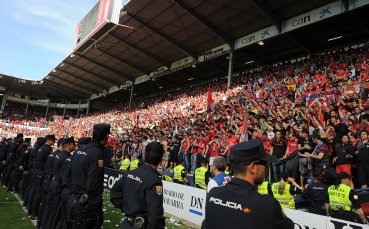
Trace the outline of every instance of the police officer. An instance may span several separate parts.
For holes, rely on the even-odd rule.
[[[201,167],[197,168],[194,173],[193,180],[194,178],[194,186],[198,188],[205,189],[206,191],[208,183],[210,179],[211,175],[207,168],[207,164],[204,158],[202,157],[198,157],[198,163],[202,164],[201,165]]]
[[[272,162],[273,158],[265,153],[261,140],[256,139],[240,143],[232,147],[228,159],[234,173],[234,177],[227,185],[212,189],[207,195],[204,226],[207,228],[225,228],[229,227],[231,221],[233,229],[257,229],[255,228],[272,229],[277,228],[290,229],[294,229],[294,223],[284,215],[280,204],[272,197],[268,195],[261,195],[256,190],[256,186],[262,183],[264,179],[267,164]]]
[[[64,138],[61,142],[62,150],[57,152],[54,157],[53,162],[53,173],[54,177],[50,184],[51,198],[47,205],[45,209],[45,219],[43,222],[43,228],[48,228],[52,229],[55,228],[60,219],[60,212],[59,212],[61,200],[62,186],[62,172],[61,168],[66,159],[70,157],[71,152],[75,150],[76,145],[73,137],[68,138]]]
[[[18,192],[19,187],[19,183],[21,179],[26,165],[28,168],[28,151],[30,147],[31,143],[31,138],[25,138],[24,143],[23,143],[18,147],[15,160],[15,165],[16,165],[13,172],[12,173],[10,181],[8,187],[8,191],[13,191]]]
[[[181,184],[188,183],[188,182],[186,178],[186,170],[184,166],[184,160],[182,158],[178,158],[179,165],[175,166],[173,170],[173,182],[176,183]]]
[[[328,186],[322,182],[323,176],[322,171],[314,171],[313,175],[314,181],[307,186],[303,191],[301,195],[302,198],[310,200],[309,201],[309,205],[308,210],[310,213],[322,215],[324,216],[329,215],[328,208],[325,207],[325,203],[329,203],[328,190]]]
[[[52,147],[55,143],[56,139],[54,135],[46,135],[45,138],[45,145],[41,146],[36,155],[34,167],[35,179],[35,183],[30,191],[29,195],[31,198],[29,202],[28,203],[28,209],[29,213],[31,216],[31,218],[36,219],[36,218],[39,214],[39,207],[42,200],[43,194],[43,189],[42,187],[45,176],[45,171],[46,161],[51,153],[52,153]]]
[[[226,168],[226,160],[224,157],[220,156],[213,158],[213,162],[211,166],[210,167],[211,172],[214,176],[208,183],[207,188],[207,192],[209,192],[212,188],[217,187],[223,186],[227,184],[231,180],[231,176],[228,175],[224,173],[224,172]]]
[[[5,173],[2,177],[2,183],[3,185],[8,186],[11,176],[12,173],[15,167],[16,161],[16,155],[18,148],[23,142],[23,135],[22,133],[18,133],[16,137],[10,142],[7,154],[6,161],[7,167],[6,165]]]
[[[89,143],[91,139],[90,137],[88,137],[78,138],[76,150],[72,152],[71,153],[68,158],[66,158],[60,170],[61,172],[61,184],[62,188],[61,199],[61,207],[60,222],[58,226],[59,229],[65,229],[70,228],[69,225],[69,215],[73,206],[75,200],[71,195],[71,188],[72,184],[71,175],[71,161],[74,153],[78,150],[83,150],[83,147]]]
[[[73,206],[72,219],[74,221],[73,226],[80,228],[101,228],[103,221],[103,213],[102,208],[103,202],[102,197],[103,191],[104,169],[104,157],[103,153],[104,147],[107,143],[110,132],[110,124],[101,123],[94,125],[92,140],[84,147],[75,152],[74,152],[71,164],[72,192],[76,199],[75,205]]]
[[[128,171],[129,171],[130,165],[130,156],[129,154],[126,158],[121,161],[120,170],[121,171],[125,172]]]
[[[126,218],[124,219],[123,226],[124,229],[135,228],[139,229],[144,228],[161,229],[165,227],[164,211],[163,206],[163,188],[161,179],[157,169],[162,159],[163,153],[163,145],[157,142],[152,142],[147,145],[145,152],[144,164],[140,167],[132,171],[125,173],[121,179],[115,183],[111,191],[110,199],[114,206],[121,209],[125,214]]]
[[[352,177],[346,173],[341,173],[337,175],[338,185],[333,185],[328,188],[329,202],[330,215],[335,218],[349,221],[353,221],[353,210],[357,213],[361,220],[365,224],[369,224],[362,210],[358,199],[358,195],[356,193],[352,188]]]
[[[23,193],[22,200],[23,198],[23,206],[27,207],[30,197],[29,198],[29,193],[33,186],[35,182],[33,181],[35,180],[34,175],[34,163],[36,156],[37,153],[40,148],[45,142],[45,141],[44,137],[40,137],[36,139],[36,141],[33,147],[29,150],[28,155],[29,155],[28,164],[29,171],[27,174],[27,170],[24,174],[24,177],[22,185]]]
[[[0,145],[0,179],[5,173],[7,152],[9,147],[9,140],[4,137],[1,142]],[[2,178],[0,182],[2,186]]]

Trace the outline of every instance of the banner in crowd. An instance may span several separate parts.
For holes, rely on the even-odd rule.
[[[179,218],[199,226],[201,226],[205,216],[206,190],[201,189],[169,182],[163,181],[163,200],[164,212],[175,216]],[[284,209],[284,213],[295,223],[295,229],[369,229],[369,226],[341,220],[309,213],[298,210]],[[115,170],[105,168],[104,183],[104,188],[110,191],[115,182],[119,180],[122,176],[122,172]]]

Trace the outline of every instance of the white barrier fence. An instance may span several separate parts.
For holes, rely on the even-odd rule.
[[[205,216],[206,191],[201,189],[169,182],[163,181],[163,199],[164,212],[175,216],[193,224],[200,226]],[[284,209],[285,214],[295,223],[295,229],[369,229],[369,226],[336,219],[334,218],[322,216],[301,211],[288,209]],[[122,172],[105,168],[104,183],[104,189],[110,190],[118,179],[122,176]]]

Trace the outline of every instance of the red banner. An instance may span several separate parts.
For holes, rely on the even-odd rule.
[[[100,0],[99,6],[97,19],[96,22],[96,28],[100,26],[107,18],[109,13],[110,7],[110,0]]]

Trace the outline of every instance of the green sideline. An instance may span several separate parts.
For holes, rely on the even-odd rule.
[[[25,212],[22,208],[21,205],[13,193],[6,192],[5,187],[0,187],[0,229],[31,229],[35,228],[29,218]],[[109,200],[109,192],[105,192],[103,197],[104,201],[104,220],[103,229],[114,229],[121,228],[122,221],[123,215],[120,210],[114,208]],[[166,229],[186,229],[190,227],[185,226],[178,221],[172,218],[166,218]]]

